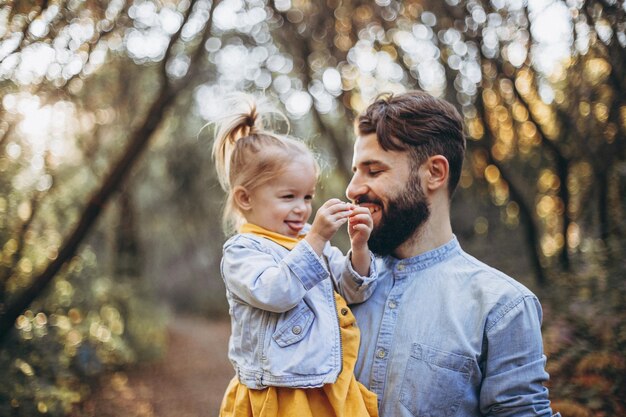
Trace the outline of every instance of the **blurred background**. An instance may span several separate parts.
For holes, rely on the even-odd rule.
[[[220,223],[222,198],[210,156],[212,130],[205,123],[221,109],[223,95],[234,90],[251,91],[273,100],[290,119],[291,133],[308,141],[322,159],[324,168],[315,204],[343,195],[350,176],[354,117],[380,93],[422,89],[452,102],[465,118],[468,147],[461,183],[453,202],[453,228],[466,251],[521,281],[537,293],[544,307],[544,340],[554,409],[566,416],[626,416],[626,264],[624,260],[626,185],[626,1],[614,0],[220,0],[8,0],[0,2],[0,416],[214,416],[232,370],[225,356],[229,327],[219,262],[224,235]],[[345,232],[333,242],[346,249]]]

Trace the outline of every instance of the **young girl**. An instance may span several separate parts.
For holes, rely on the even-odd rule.
[[[308,225],[319,168],[310,150],[300,140],[263,130],[264,117],[253,98],[241,95],[237,100],[230,116],[218,123],[213,152],[218,177],[227,195],[224,218],[228,230],[236,229],[238,233],[224,244],[221,271],[226,286],[232,330],[229,346],[229,358],[237,372],[226,391],[220,410],[220,417],[243,416],[345,417],[378,416],[376,396],[355,380],[353,373],[361,334],[347,303],[361,302],[368,298],[374,288],[376,274],[367,243],[373,225],[369,210],[333,199],[328,201],[318,210],[312,225]],[[351,253],[346,257],[328,241],[346,221],[351,241]]]

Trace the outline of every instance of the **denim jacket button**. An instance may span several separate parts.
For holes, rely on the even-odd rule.
[[[297,325],[292,328],[292,332],[297,335],[301,333],[302,331],[302,327]]]
[[[399,264],[398,266],[397,264],[397,270],[399,271],[403,271],[405,267],[403,264]]]

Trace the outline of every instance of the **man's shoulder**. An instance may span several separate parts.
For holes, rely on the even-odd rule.
[[[498,269],[494,268],[462,251],[460,262],[465,263],[469,273],[467,277],[471,285],[473,296],[478,299],[482,305],[489,306],[486,329],[494,328],[505,317],[516,317],[510,312],[534,312],[531,314],[537,314],[541,322],[541,305],[536,295],[523,284]]]
[[[462,250],[461,249],[457,260],[462,266],[461,270],[468,275],[468,276],[477,286],[482,287],[491,292],[497,291],[505,293],[511,296],[535,296],[532,291],[519,281],[505,273],[491,266]]]

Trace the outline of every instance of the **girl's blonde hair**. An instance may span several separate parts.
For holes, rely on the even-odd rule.
[[[314,164],[316,172],[319,176],[319,167],[311,151],[304,142],[295,138],[273,132],[269,126],[277,116],[288,122],[285,116],[275,109],[265,100],[243,93],[236,93],[227,98],[227,108],[226,115],[215,122],[215,137],[212,152],[219,182],[227,195],[223,213],[223,225],[226,233],[234,233],[246,220],[234,201],[233,188],[241,186],[250,192],[279,176],[287,164],[303,156],[310,158]]]

